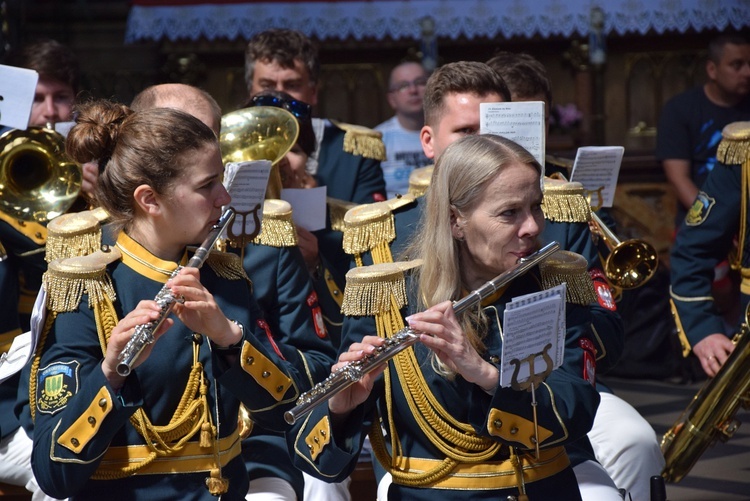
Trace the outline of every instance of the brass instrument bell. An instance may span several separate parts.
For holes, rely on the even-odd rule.
[[[82,171],[79,165],[66,157],[63,136],[51,129],[34,127],[25,130],[15,129],[6,132],[0,136],[0,211],[14,218],[32,222],[44,223],[66,212],[74,203],[78,197],[82,183]]]
[[[282,108],[263,106],[257,106],[243,109],[224,115],[221,120],[220,145],[223,163],[257,160],[268,160],[272,162],[272,167],[265,198],[279,198],[282,186],[278,167],[278,163],[296,143],[299,133],[299,123],[294,115]]]

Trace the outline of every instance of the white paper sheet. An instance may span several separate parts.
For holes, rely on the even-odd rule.
[[[571,174],[571,181],[580,182],[591,195],[591,204],[593,208],[606,207],[612,207],[621,163],[624,153],[624,147],[618,146],[590,146],[578,148]]]
[[[564,283],[556,287],[513,299],[505,308],[503,323],[503,342],[501,360],[500,385],[504,387],[510,386],[517,366],[512,360],[521,361],[516,379],[517,384],[528,380],[530,376],[530,365],[527,360],[533,355],[538,355],[544,352],[548,343],[552,347],[545,352],[554,361],[550,371],[562,365],[564,353],[564,342],[566,330],[565,321],[565,298],[566,284]],[[534,373],[539,374],[549,368],[541,356],[535,356],[534,361]]]
[[[323,229],[326,227],[326,203],[327,189],[324,185],[319,187],[304,189],[283,189],[280,196],[284,200],[290,203],[293,209],[293,219],[296,225],[311,231]]]
[[[17,129],[26,129],[29,123],[33,101],[39,76],[36,71],[4,65],[0,65],[0,125],[6,126]]]
[[[528,101],[524,102],[480,103],[480,134],[494,134],[502,136],[515,142],[522,146],[531,153],[540,165],[544,166],[545,154],[545,106],[543,101]]]

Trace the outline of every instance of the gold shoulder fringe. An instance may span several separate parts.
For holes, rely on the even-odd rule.
[[[290,204],[284,200],[270,199],[264,200],[263,215],[260,233],[253,239],[253,243],[275,247],[292,247],[298,244],[297,235],[292,216],[292,208]]]
[[[539,265],[541,273],[543,287],[547,289],[566,282],[566,301],[576,304],[587,305],[597,300],[592,280],[587,270],[588,266],[587,260],[581,255],[570,251],[558,251]]]
[[[49,262],[59,259],[86,255],[94,252],[100,248],[102,235],[100,221],[92,211],[83,211],[81,212],[63,214],[51,220],[47,225],[48,235],[45,250],[45,260]]]
[[[346,284],[341,312],[346,316],[374,316],[391,310],[392,305],[400,309],[407,304],[407,299],[404,272],[421,265],[421,260],[414,261],[375,264],[351,269],[346,275]],[[391,296],[395,300],[392,304]]]
[[[347,211],[359,205],[353,202],[327,197],[326,201],[332,230],[342,232],[344,231],[344,218]]]
[[[221,252],[213,250],[209,255],[206,262],[215,273],[220,277],[230,280],[239,280],[243,279],[249,282],[251,282],[243,266],[241,258],[236,254],[228,252]]]
[[[366,252],[383,243],[390,243],[396,237],[394,218],[387,200],[358,206],[348,210],[344,218],[343,243],[343,250],[349,254],[360,254]]]
[[[89,255],[56,260],[49,263],[48,268],[43,277],[43,285],[47,293],[47,309],[56,312],[66,312],[75,311],[79,307],[83,294],[88,294],[89,298],[88,305],[90,309],[103,301],[105,297],[114,303],[116,296],[110,277],[106,272],[107,265],[121,258],[121,253],[118,249],[113,247],[105,251],[99,250]]]
[[[408,190],[409,194],[418,197],[423,196],[429,187],[434,169],[434,165],[431,165],[415,169],[411,173],[409,179],[409,186]]]
[[[591,218],[591,209],[590,204],[585,196],[583,187],[580,183],[563,181],[555,179],[544,178],[544,194],[542,207],[546,219],[557,222],[588,222]]]
[[[750,122],[736,122],[726,125],[721,133],[723,137],[717,149],[717,159],[721,162],[728,165],[743,164],[750,159]]]
[[[330,120],[334,125],[345,131],[343,150],[348,153],[382,161],[386,160],[386,155],[385,146],[382,140],[382,133],[362,126]]]

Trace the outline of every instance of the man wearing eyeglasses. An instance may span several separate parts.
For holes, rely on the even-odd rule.
[[[390,74],[387,100],[396,115],[374,128],[383,134],[383,141],[386,147],[387,158],[382,164],[388,198],[392,198],[399,194],[407,193],[409,185],[409,175],[416,168],[428,165],[432,162],[424,154],[420,140],[420,130],[424,126],[423,97],[428,75],[424,68],[417,62],[405,62],[396,66]]]

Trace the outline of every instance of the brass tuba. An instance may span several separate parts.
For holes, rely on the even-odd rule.
[[[268,160],[272,162],[272,167],[265,198],[279,198],[282,186],[277,164],[296,143],[299,133],[299,125],[296,117],[289,112],[281,108],[264,106],[259,106],[241,109],[222,116],[221,123],[220,144],[223,163],[256,160]]]
[[[66,212],[78,198],[82,183],[82,171],[80,166],[66,157],[64,150],[64,137],[53,130],[45,128],[30,128],[25,130],[15,129],[6,132],[0,136],[0,212],[13,218],[42,224]]]
[[[748,319],[750,304],[745,310],[745,319],[739,332],[734,337],[735,348],[717,374],[702,387],[674,425],[664,435],[661,442],[661,448],[665,458],[665,467],[661,475],[669,482],[678,482],[687,475],[706,449],[718,439],[725,442],[731,438],[739,427],[740,422],[734,417],[740,406],[750,408],[750,346]]]

